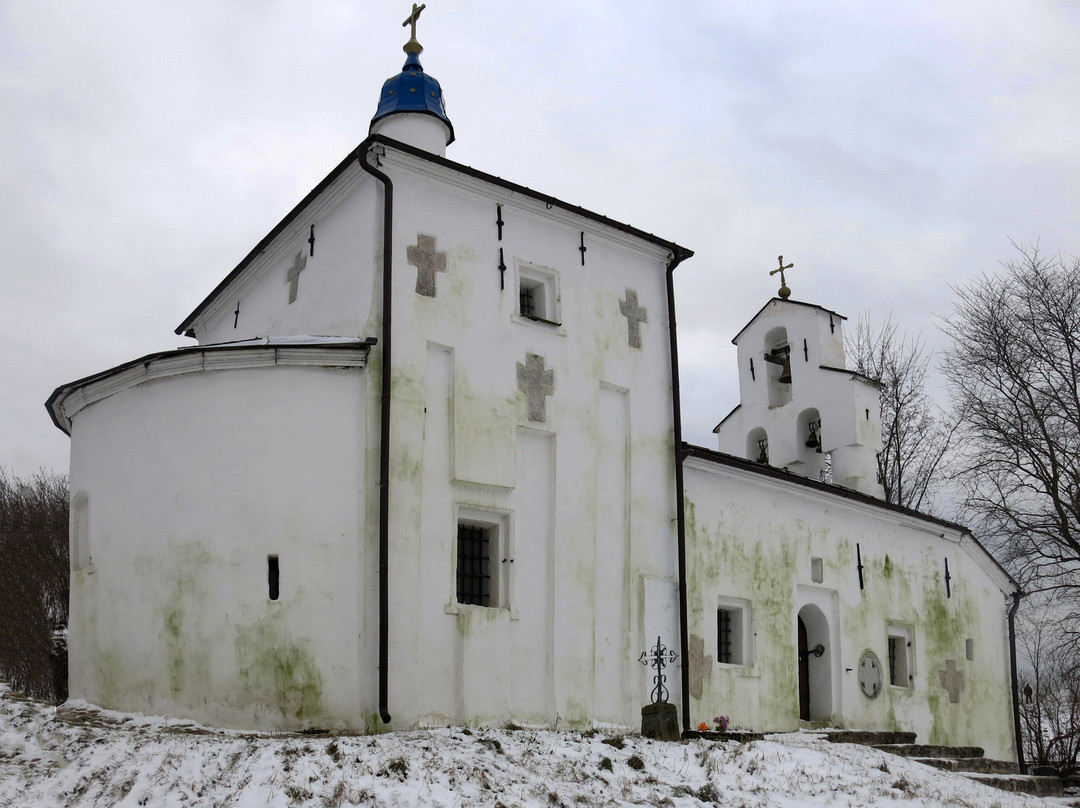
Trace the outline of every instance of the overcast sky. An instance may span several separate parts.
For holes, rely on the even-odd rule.
[[[1080,254],[1080,5],[1049,0],[733,2],[674,0],[429,0],[418,29],[426,71],[441,81],[457,137],[447,156],[676,241],[697,252],[676,271],[686,439],[712,447],[711,427],[737,403],[732,336],[776,291],[776,255],[796,263],[787,277],[795,298],[879,321],[891,314],[903,330],[941,345],[934,316],[949,313],[951,289],[1015,256],[1010,240],[1069,255]],[[41,467],[67,471],[69,439],[53,426],[42,404],[56,386],[153,351],[192,344],[172,330],[284,215],[366,135],[383,80],[401,69],[410,2],[231,0],[60,2],[53,0],[0,0],[0,464],[23,476]]]

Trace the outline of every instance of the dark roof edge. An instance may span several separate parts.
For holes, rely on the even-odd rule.
[[[722,466],[726,466],[813,489],[821,493],[844,498],[883,510],[902,514],[924,522],[954,530],[966,537],[979,549],[1010,583],[1016,592],[1021,592],[1021,586],[976,537],[969,528],[955,522],[950,522],[920,511],[870,496],[854,489],[810,479],[806,477],[739,457],[688,443],[684,443],[682,457],[693,457]]]
[[[243,340],[232,343],[185,346],[175,349],[154,352],[62,385],[56,388],[46,401],[45,405],[55,426],[65,433],[71,434],[59,421],[53,404],[72,391],[86,385],[123,372],[134,366],[149,363],[167,356],[201,352],[221,352],[258,349],[262,348],[271,349],[345,349],[376,345],[377,338],[368,337],[363,343],[351,338],[342,338],[338,341],[304,343],[300,342],[294,343],[269,342],[257,344],[249,340]]]
[[[1017,592],[1021,590],[1020,585],[974,535],[968,528],[957,523],[935,517],[907,507],[885,501],[851,489],[800,476],[776,467],[760,464],[732,455],[683,442],[683,456],[695,458],[709,462],[734,468],[809,488],[819,492],[848,499],[856,502],[900,514],[958,532],[969,538],[1007,579]]]
[[[827,371],[842,373],[851,375],[880,388],[884,386],[882,382],[857,371],[849,369],[823,365],[819,365],[819,369]]]
[[[363,141],[330,172],[326,177],[295,206],[288,213],[194,309],[173,332],[185,336],[191,325],[214,301],[250,264],[279,235],[320,195],[337,179],[371,142],[370,137]]]
[[[680,262],[692,256],[695,252],[676,243],[576,205],[571,204],[523,186],[378,134],[367,137],[343,160],[274,227],[184,320],[174,331],[179,335],[184,335],[191,325],[214,301],[264,250],[278,236],[355,161],[373,144],[378,143],[415,157],[562,209],[620,231],[639,239],[670,250]]]
[[[562,209],[620,231],[639,239],[670,250],[680,261],[691,257],[695,252],[673,242],[580,206],[572,204],[530,188],[400,142],[381,135],[375,135],[370,139],[415,157],[500,187]]]
[[[847,320],[847,317],[820,305],[796,300],[784,299],[777,297],[773,297],[768,301],[755,313],[732,339],[732,344],[737,344],[738,340],[741,336],[765,310],[774,302],[803,306],[820,310],[835,316],[843,320]]]
[[[716,425],[713,429],[713,433],[716,433],[724,423],[734,415],[741,407],[741,403],[738,404],[725,416]]]

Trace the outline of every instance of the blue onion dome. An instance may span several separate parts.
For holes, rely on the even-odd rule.
[[[441,87],[438,81],[424,72],[419,60],[419,53],[413,50],[409,52],[401,73],[386,80],[381,91],[379,107],[371,122],[371,127],[388,116],[400,113],[416,113],[432,115],[441,121],[448,128],[447,146],[454,141],[454,133],[452,124],[447,116]]]

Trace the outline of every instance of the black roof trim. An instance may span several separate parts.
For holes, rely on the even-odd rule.
[[[302,214],[304,210],[373,145],[377,143],[409,155],[458,172],[586,218],[671,251],[678,263],[692,256],[694,252],[673,242],[579,206],[571,204],[545,194],[381,135],[367,137],[343,160],[274,227],[186,318],[174,331],[179,335],[186,335],[192,324],[216,299],[266,248],[278,236]]]
[[[859,378],[878,387],[883,387],[883,383],[879,380],[873,378],[854,370],[824,365],[819,365],[819,369],[834,372],[846,374]]]
[[[1016,589],[1020,592],[1020,585],[993,556],[968,528],[957,523],[935,517],[910,508],[885,501],[851,489],[801,476],[776,467],[758,463],[725,453],[683,442],[681,457],[692,457],[719,465],[727,466],[792,484],[806,487],[822,493],[847,499],[884,510],[900,514],[964,534],[986,555]]]
[[[733,408],[727,415],[722,418],[720,422],[716,424],[712,431],[716,433],[725,422],[729,419],[742,407],[741,403]]]
[[[773,297],[757,311],[736,335],[732,340],[732,344],[737,344],[738,340],[741,336],[765,310],[774,302],[803,306],[820,310],[835,316],[843,320],[847,320],[848,318],[834,311],[819,305],[790,299],[785,300],[777,297]]]
[[[58,400],[74,390],[107,377],[118,374],[141,364],[146,364],[165,357],[200,352],[221,352],[260,349],[353,349],[359,347],[370,347],[377,344],[377,338],[370,337],[362,341],[351,338],[342,338],[336,341],[318,342],[260,342],[256,340],[240,340],[235,342],[204,345],[183,346],[177,349],[157,351],[62,385],[56,388],[44,404],[55,426],[65,433],[69,432],[58,420],[54,405]]]

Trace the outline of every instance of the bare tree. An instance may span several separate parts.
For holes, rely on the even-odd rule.
[[[961,409],[964,460],[960,473],[967,512],[1028,591],[1058,592],[1073,599],[1073,611],[1080,597],[1080,327],[1080,261],[1044,257],[1037,248],[1018,247],[1020,258],[1006,265],[999,275],[987,276],[955,289],[955,312],[945,321],[944,330],[952,339],[944,367],[954,400]]]
[[[66,477],[40,472],[26,480],[16,478],[0,467],[0,566],[6,583],[0,589],[0,674],[15,689],[36,697],[60,700],[66,697],[66,629],[68,617],[69,568],[68,561],[68,487]]]
[[[898,336],[897,326],[890,317],[875,331],[866,315],[859,319],[854,337],[845,348],[855,371],[881,382],[882,449],[877,458],[878,474],[887,501],[931,513],[936,510],[935,492],[945,475],[945,464],[956,427],[935,410],[926,389],[930,357],[921,338],[910,339]]]
[[[1067,619],[1054,598],[1037,597],[1034,601],[1026,604],[1017,623],[1020,649],[1025,665],[1019,677],[1021,735],[1027,760],[1031,765],[1054,767],[1063,777],[1080,773],[1080,662],[1077,658],[1075,643],[1062,628],[1062,622]]]

